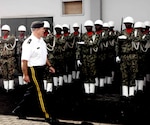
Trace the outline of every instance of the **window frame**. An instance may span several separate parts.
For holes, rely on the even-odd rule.
[[[61,11],[62,16],[83,16],[84,14],[84,0],[62,0],[61,9],[62,7],[62,13]],[[64,9],[64,3],[67,2],[79,2],[77,1],[81,1],[82,5],[82,6],[81,10],[82,8],[82,13],[80,14],[66,14],[64,13],[65,9],[64,11],[65,7]]]

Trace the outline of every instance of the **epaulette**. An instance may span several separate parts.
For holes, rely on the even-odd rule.
[[[29,39],[27,43],[30,44],[32,40],[33,39]]]

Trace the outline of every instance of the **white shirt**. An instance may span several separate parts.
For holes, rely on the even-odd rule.
[[[37,39],[39,38],[36,38],[32,33],[31,36],[26,39],[23,43],[22,47],[22,51],[21,60],[27,60],[28,62],[28,67],[37,66],[42,66],[46,65],[47,55],[47,51],[46,44],[43,39],[44,38]]]

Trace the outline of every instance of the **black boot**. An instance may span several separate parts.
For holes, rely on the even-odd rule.
[[[59,120],[53,117],[49,118],[45,118],[45,121],[51,125],[59,125]]]
[[[18,116],[18,119],[26,119],[26,117],[25,112],[24,114],[20,108],[20,106],[17,106],[12,112],[12,114]]]

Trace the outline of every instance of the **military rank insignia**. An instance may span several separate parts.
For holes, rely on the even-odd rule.
[[[29,39],[27,43],[30,44],[32,40],[33,39]]]

